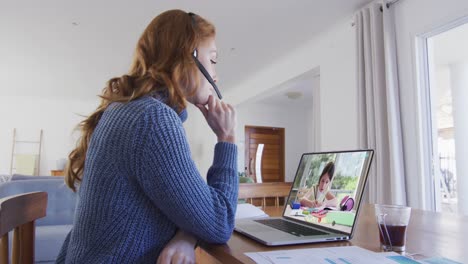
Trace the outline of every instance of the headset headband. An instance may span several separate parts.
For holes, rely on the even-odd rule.
[[[212,78],[200,62],[197,58],[198,55],[196,47],[192,55],[197,66],[202,73],[214,89],[219,99],[222,99],[222,96],[217,86]],[[190,12],[186,13],[192,18],[192,24],[194,27],[196,26],[195,15],[194,13]]]

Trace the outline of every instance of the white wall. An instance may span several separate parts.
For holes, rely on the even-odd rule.
[[[245,165],[244,162],[245,140],[244,129],[246,125],[253,126],[264,126],[285,128],[285,181],[289,182],[293,181],[299,161],[302,153],[310,151],[308,148],[308,138],[310,134],[308,127],[309,118],[306,109],[300,108],[289,108],[285,109],[281,107],[263,104],[250,103],[237,106],[238,121],[237,129],[239,153],[238,162],[238,170],[243,173]]]
[[[0,96],[0,174],[8,174],[10,171],[10,166],[13,136],[13,128],[17,129],[17,140],[39,140],[40,129],[43,129],[43,142],[41,156],[40,175],[50,175],[50,170],[56,169],[56,161],[62,158],[66,158],[74,146],[77,138],[77,132],[73,137],[72,133],[77,124],[83,119],[80,115],[89,115],[97,106],[99,102],[98,99],[85,101],[81,100],[73,100],[58,98],[47,98],[19,96]],[[31,145],[24,145],[18,145],[20,152],[28,152],[33,150]]]
[[[433,0],[403,0],[394,5],[395,12],[397,47],[397,54],[399,65],[400,92],[402,113],[403,131],[403,138],[405,157],[405,167],[407,180],[408,202],[411,206],[418,208],[432,209],[432,205],[431,198],[428,194],[431,187],[430,182],[431,172],[425,169],[422,165],[426,161],[423,159],[425,150],[423,147],[421,126],[423,121],[418,117],[422,114],[421,105],[421,93],[418,89],[416,65],[416,45],[415,43],[416,37],[427,33],[433,30],[457,19],[468,15],[468,1],[464,0],[449,0],[445,1]]]
[[[349,149],[357,147],[357,107],[356,84],[355,28],[350,25],[350,18],[345,18],[325,32],[316,36],[296,50],[291,50],[290,54],[278,60],[269,67],[262,70],[231,90],[226,95],[226,100],[235,104],[239,104],[251,97],[255,97],[265,91],[314,68],[320,67],[320,106],[321,118],[320,123],[321,143],[320,150],[327,150]]]
[[[184,127],[186,131],[187,139],[189,143],[192,155],[192,157],[196,164],[199,170],[202,177],[206,179],[206,174],[208,170],[212,163],[214,154],[214,147],[217,142],[217,138],[211,129],[208,125],[204,117],[197,107],[189,105],[187,109],[188,113],[188,119],[184,123]],[[238,133],[237,138],[241,137]]]
[[[308,142],[307,140],[308,151],[313,152],[319,151],[321,148],[321,129],[320,125],[321,121],[320,104],[320,75],[319,75],[312,79],[311,88],[312,86],[313,92],[312,105],[306,109],[307,122],[306,124],[309,132],[308,135]]]

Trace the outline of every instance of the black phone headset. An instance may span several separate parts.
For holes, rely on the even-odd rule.
[[[205,68],[198,59],[198,53],[197,49],[195,49],[192,54],[192,56],[197,66],[202,73],[214,89],[219,99],[222,99],[222,96],[217,86],[212,78]],[[192,23],[194,27],[196,26],[195,15],[194,13],[190,12],[188,14],[192,19]]]

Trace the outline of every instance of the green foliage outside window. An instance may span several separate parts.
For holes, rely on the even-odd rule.
[[[345,190],[355,190],[357,186],[358,180],[359,177],[353,177],[338,175],[336,175],[333,180],[332,187],[332,189]]]

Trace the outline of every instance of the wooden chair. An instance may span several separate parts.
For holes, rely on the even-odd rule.
[[[279,197],[288,197],[292,184],[291,182],[269,182],[267,183],[243,183],[239,184],[239,194],[238,199],[246,199],[247,202],[250,198],[250,203],[252,203],[252,198],[262,198],[262,207],[266,207],[266,199],[271,197],[275,198],[275,206],[279,208]]]
[[[35,220],[46,216],[47,200],[47,192],[32,192],[28,193],[10,196],[0,199],[0,234],[1,238],[0,249],[0,264],[9,264],[9,242],[8,233],[14,229],[12,248],[12,264],[21,263],[23,264],[34,263],[34,252],[35,230]]]

